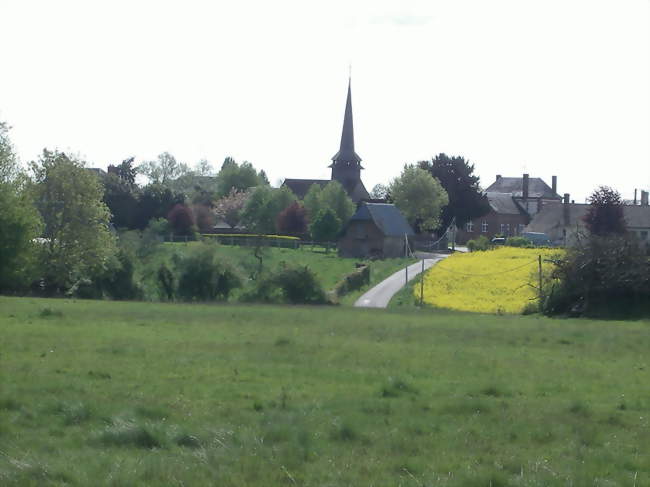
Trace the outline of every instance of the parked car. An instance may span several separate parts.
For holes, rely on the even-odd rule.
[[[493,237],[491,241],[492,245],[505,245],[506,241],[506,238],[504,237]]]

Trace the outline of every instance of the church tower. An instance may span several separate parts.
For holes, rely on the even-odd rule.
[[[363,168],[361,165],[361,159],[356,153],[354,147],[354,138],[351,93],[351,79],[349,82],[342,133],[340,147],[339,151],[332,157],[332,164],[328,167],[332,168],[331,179],[340,182],[354,201],[368,197],[368,194],[361,181],[360,172]]]

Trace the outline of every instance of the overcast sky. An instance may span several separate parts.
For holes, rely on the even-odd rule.
[[[338,151],[350,63],[352,67],[352,90],[356,149],[365,166],[362,177],[369,191],[375,183],[386,183],[399,174],[404,163],[430,158],[439,152],[462,156],[474,163],[485,188],[497,175],[518,176],[525,172],[551,183],[551,175],[558,175],[558,191],[581,201],[598,185],[608,184],[630,198],[635,188],[650,188],[650,1],[644,0],[306,1],[159,1],[64,1],[0,0],[0,118],[14,127],[10,134],[23,163],[36,158],[45,146],[78,153],[93,167],[105,167],[132,155],[142,162],[166,150],[190,165],[205,157],[218,168],[226,155],[250,162],[266,171],[272,183],[284,178],[329,178],[329,159]]]

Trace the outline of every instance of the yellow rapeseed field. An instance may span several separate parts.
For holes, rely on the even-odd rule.
[[[537,286],[538,272],[538,256],[542,255],[543,260],[562,252],[556,249],[531,249],[504,247],[493,250],[468,253],[457,253],[440,262],[427,271],[424,278],[424,301],[433,306],[465,311],[492,313],[520,313],[528,303],[533,302],[537,291],[528,284]],[[414,292],[419,298],[420,286],[414,286]],[[553,264],[543,263],[543,268]]]

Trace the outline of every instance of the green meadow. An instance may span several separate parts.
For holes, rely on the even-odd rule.
[[[0,485],[135,486],[139,485],[302,486],[650,486],[650,321],[554,320],[536,316],[495,316],[436,310],[368,310],[345,307],[303,307],[178,304],[58,300],[0,297]]]

